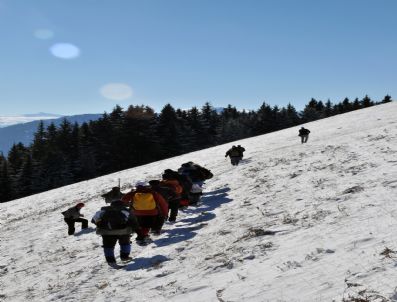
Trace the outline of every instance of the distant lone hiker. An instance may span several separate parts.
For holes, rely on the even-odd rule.
[[[81,208],[84,207],[84,203],[78,203],[77,205],[63,212],[62,213],[64,217],[64,221],[67,223],[68,227],[68,235],[73,235],[75,232],[75,228],[74,226],[75,222],[81,222],[82,224],[82,229],[84,229],[88,228],[88,220],[82,218],[84,215],[80,213]]]
[[[303,127],[302,126],[299,130],[299,135],[297,135],[301,137],[301,142],[302,144],[307,142],[309,136],[310,130],[307,129]]]
[[[231,164],[234,165],[238,165],[238,164],[241,159],[241,153],[238,147],[234,146],[232,146],[232,148],[227,151],[225,155],[225,157],[229,156],[231,161]]]
[[[243,158],[243,154],[245,150],[245,148],[240,145],[239,144],[236,148],[239,150],[240,154],[240,160],[244,159]]]

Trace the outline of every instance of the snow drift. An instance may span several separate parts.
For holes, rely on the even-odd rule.
[[[297,127],[236,142],[246,147],[245,158],[238,167],[231,166],[223,154],[232,144],[223,145],[173,158],[72,185],[0,205],[1,246],[0,255],[0,301],[7,301],[274,301],[350,301],[359,297],[374,301],[397,301],[397,239],[397,210],[396,206],[397,174],[397,103],[389,103],[306,124],[312,132],[307,144],[300,144]],[[148,246],[142,247],[132,244],[132,256],[136,259],[121,270],[114,270],[105,263],[101,246],[101,240],[92,229],[67,237],[67,228],[60,213],[78,201],[87,203],[82,212],[89,219],[105,203],[99,195],[116,184],[119,177],[125,192],[136,180],[158,178],[165,168],[176,168],[190,159],[212,170],[215,176],[205,184],[205,194],[200,205],[180,212],[176,225],[165,224],[163,233]]]

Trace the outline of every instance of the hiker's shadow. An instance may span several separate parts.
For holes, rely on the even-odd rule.
[[[187,227],[176,227],[172,229],[167,230],[163,233],[167,234],[167,237],[155,240],[153,243],[158,247],[166,246],[169,245],[177,243],[191,239],[197,235],[196,231],[202,228],[204,225],[201,224],[199,225]]]
[[[199,213],[212,211],[223,204],[228,203],[232,201],[232,199],[228,197],[228,195],[226,192],[230,190],[229,188],[225,188],[226,191],[222,192],[219,190],[219,193],[211,195],[206,195],[201,198],[200,204],[199,206],[195,208],[191,207],[186,209],[185,212],[189,214],[195,214]]]
[[[204,192],[203,195],[204,196],[210,195],[214,195],[228,192],[231,190],[229,187],[225,187],[225,188],[218,189],[213,191],[208,192]]]
[[[166,229],[164,233],[168,235],[167,237],[155,240],[154,243],[159,247],[173,244],[188,240],[196,236],[197,232],[196,231],[206,226],[207,224],[206,222],[211,220],[215,218],[216,216],[212,211],[221,205],[229,202],[233,199],[228,198],[226,193],[225,192],[209,196],[202,197],[201,205],[195,208],[191,207],[186,209],[184,212],[190,215],[192,217],[185,218],[177,221],[178,223],[182,223],[181,227],[175,226],[174,228],[167,230]],[[230,189],[226,188],[226,192]]]
[[[94,232],[95,232],[96,229],[91,227],[89,227],[84,229],[83,229],[78,232],[74,234],[74,236],[78,236],[77,237],[82,235],[87,234]]]
[[[240,160],[239,165],[244,164],[246,164],[252,162],[252,159],[250,158],[247,158]]]
[[[150,258],[141,257],[139,258],[135,258],[130,264],[126,265],[125,270],[129,271],[133,271],[141,269],[148,269],[150,268],[155,269],[160,267],[161,263],[170,260],[170,259],[162,255],[157,255]]]

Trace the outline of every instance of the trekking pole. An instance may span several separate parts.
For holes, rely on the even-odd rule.
[[[121,182],[119,177],[118,179],[118,186],[120,190],[121,188]]]

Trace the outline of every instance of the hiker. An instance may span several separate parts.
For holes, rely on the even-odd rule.
[[[180,200],[180,195],[176,191],[179,189],[175,188],[175,182],[173,185],[171,179],[171,183],[166,181],[154,180],[150,180],[149,183],[152,189],[156,192],[163,196],[168,205],[169,212],[168,215],[168,221],[173,222],[175,222],[177,217]],[[180,191],[181,193],[182,189],[180,186]],[[176,184],[177,187],[180,184]]]
[[[149,232],[151,229],[154,234],[160,234],[162,225],[168,214],[168,205],[162,196],[158,193],[151,189],[150,184],[145,181],[140,181],[135,184],[135,189],[123,196],[123,202],[129,202],[131,211],[137,218],[140,227],[137,231],[136,243],[140,245],[145,245],[150,242]]]
[[[239,150],[236,146],[233,145],[231,149],[230,149],[226,152],[225,157],[229,156],[231,160],[231,164],[234,165],[238,165],[239,162],[241,158],[241,154]]]
[[[110,191],[106,193],[101,195],[105,200],[106,203],[112,203],[110,202],[121,200],[121,199],[123,195],[120,190],[120,187],[113,187]]]
[[[173,202],[169,202],[169,211],[170,209],[168,221],[171,222],[175,222],[178,214],[178,210],[181,204],[182,200],[183,188],[179,182],[178,180],[167,174],[163,174],[163,180],[160,181],[160,186],[165,187],[173,191],[175,195],[175,196],[172,201]]]
[[[204,181],[213,177],[213,175],[210,170],[207,169],[197,164],[190,161],[181,165],[181,168],[178,169],[178,173],[189,177],[193,183],[197,183],[201,185]]]
[[[298,136],[302,137],[301,138],[301,143],[304,144],[302,143],[307,143],[308,138],[309,136],[310,130],[303,127],[302,126],[299,130],[299,132]]]
[[[189,205],[189,193],[191,189],[193,184],[189,177],[185,175],[180,174],[177,172],[170,169],[166,169],[163,174],[162,176],[163,180],[177,180],[179,184],[182,188],[183,189],[180,196],[181,197],[180,202],[180,207],[184,207]]]
[[[245,148],[240,145],[237,145],[236,149],[237,148],[239,150],[240,154],[240,160],[244,159],[243,158],[243,154],[245,150]]]
[[[202,194],[202,189],[200,185],[195,183],[194,183],[189,193],[189,205],[197,205],[197,204],[200,200]]]
[[[104,254],[106,259],[107,263],[111,265],[116,263],[114,251],[116,243],[118,242],[120,246],[120,259],[123,261],[129,261],[133,259],[130,257],[131,245],[130,240],[131,234],[139,228],[139,226],[136,218],[129,210],[123,202],[119,199],[111,202],[110,206],[102,207],[94,216],[90,222],[94,223],[97,227],[96,233],[102,236]]]
[[[83,224],[82,225],[81,229],[85,229],[88,228],[88,220],[82,218],[80,217],[84,217],[84,215],[80,213],[81,208],[85,206],[84,203],[79,203],[63,212],[62,213],[64,217],[64,221],[67,223],[68,227],[68,235],[73,235],[75,232],[75,226],[74,226],[76,222],[80,222]]]

